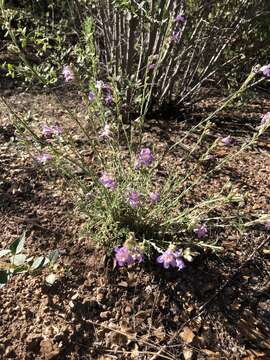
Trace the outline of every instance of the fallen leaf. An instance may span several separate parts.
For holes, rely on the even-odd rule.
[[[191,349],[187,349],[187,348],[183,350],[183,355],[185,360],[191,360],[193,355],[193,351]]]
[[[186,343],[188,344],[192,342],[194,338],[195,335],[192,330],[188,327],[184,327],[182,332],[180,334],[181,339]]]

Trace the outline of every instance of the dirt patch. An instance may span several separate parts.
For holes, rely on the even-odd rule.
[[[5,288],[0,290],[0,358],[8,359],[180,359],[268,359],[270,355],[269,332],[270,328],[269,267],[269,233],[261,226],[244,229],[235,225],[210,234],[226,247],[224,253],[205,252],[182,272],[165,271],[148,262],[142,268],[124,269],[113,269],[112,262],[100,249],[93,249],[90,239],[82,236],[80,230],[85,220],[77,212],[69,196],[69,191],[62,179],[52,171],[45,171],[34,163],[29,155],[24,152],[14,137],[14,131],[6,109],[0,108],[0,193],[0,247],[4,247],[25,229],[27,236],[26,247],[30,255],[45,254],[53,249],[60,249],[63,253],[56,269],[59,278],[52,287],[45,284],[46,271],[34,277],[20,275],[11,279]],[[269,197],[270,176],[269,139],[265,136],[257,146],[251,149],[239,159],[230,163],[209,182],[204,182],[192,195],[188,201],[193,201],[206,195],[220,185],[220,179],[228,178],[246,199],[242,211],[246,219],[252,219],[254,215],[269,213],[270,208]],[[220,115],[211,136],[226,136],[230,134],[236,139],[233,146],[236,150],[258,124],[258,116],[266,112],[269,101],[264,100],[259,103],[254,103],[241,114],[234,110]],[[28,119],[31,123],[59,122],[73,131],[65,113],[60,109],[51,95],[41,94],[18,94],[8,98],[16,110],[29,112]],[[177,121],[155,121],[149,121],[148,136],[159,146],[173,142],[190,125]],[[66,105],[76,109],[82,118],[86,115],[76,93],[64,97]],[[177,150],[169,161],[181,161],[183,148]],[[233,213],[234,209],[227,208],[228,213]],[[221,148],[219,156],[225,156]]]

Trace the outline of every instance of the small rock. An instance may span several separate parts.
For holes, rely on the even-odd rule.
[[[100,313],[100,318],[103,319],[108,319],[110,316],[110,312],[108,311],[104,311]]]

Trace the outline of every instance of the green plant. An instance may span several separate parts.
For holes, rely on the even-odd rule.
[[[8,75],[15,79],[20,79],[29,85],[38,80],[26,64],[18,59],[18,49],[13,46],[7,29],[11,26],[20,51],[31,64],[32,68],[44,79],[43,86],[59,86],[58,77],[63,63],[72,63],[78,70],[87,91],[94,77],[115,83],[119,92],[119,101],[129,116],[131,110],[143,114],[151,107],[158,107],[162,104],[172,102],[186,106],[193,104],[203,94],[202,90],[214,83],[234,87],[243,80],[243,76],[253,64],[267,60],[266,42],[268,37],[266,22],[269,11],[269,4],[262,0],[243,0],[239,1],[233,0],[206,2],[202,0],[152,1],[98,1],[68,0],[66,4],[61,0],[40,2],[25,1],[18,7],[8,5],[2,0],[2,7],[6,14],[1,16],[2,28],[5,33],[4,47],[17,58],[15,62],[5,61],[2,66]],[[96,63],[91,63],[94,58]]]
[[[219,112],[243,95],[245,91],[264,79],[261,75],[268,76],[270,65],[253,69],[243,84],[212,113],[177,139],[172,146],[162,151],[158,151],[155,142],[145,139],[145,117],[153,97],[154,82],[148,89],[149,77],[145,73],[140,75],[144,85],[135,89],[138,93],[139,116],[132,122],[125,122],[128,111],[122,107],[125,98],[119,85],[119,77],[112,73],[107,83],[99,79],[105,65],[94,51],[94,25],[90,18],[85,24],[84,40],[88,58],[89,68],[85,69],[72,65],[65,65],[62,72],[64,80],[79,90],[88,111],[85,119],[79,118],[74,110],[67,108],[59,96],[55,94],[57,100],[71,120],[87,150],[92,149],[91,161],[89,161],[82,150],[74,140],[72,133],[58,124],[40,124],[39,128],[32,127],[23,116],[15,112],[5,98],[1,98],[13,116],[21,141],[25,144],[34,160],[44,166],[54,166],[76,189],[75,200],[87,217],[86,231],[90,234],[91,238],[111,252],[117,245],[116,260],[120,266],[142,261],[143,257],[142,252],[150,257],[157,252],[161,254],[157,259],[165,266],[183,266],[181,255],[189,261],[198,248],[221,248],[207,235],[210,228],[214,229],[217,220],[221,222],[232,218],[219,215],[220,211],[229,204],[242,202],[241,194],[236,193],[228,181],[221,181],[220,189],[215,193],[190,203],[187,198],[190,193],[204,181],[209,179],[226,164],[254,144],[270,125],[268,117],[247,141],[221,159],[217,159],[213,166],[202,172],[202,164],[213,157],[218,146],[230,146],[231,140],[230,136],[207,141],[208,134],[213,125],[211,121]],[[32,67],[18,45],[12,27],[8,26],[9,35],[21,58],[25,65],[42,84],[46,85],[46,78]],[[177,146],[184,150],[181,163],[183,167],[167,167],[164,160]],[[146,16],[147,26],[152,23],[145,8],[139,9],[137,4],[127,10],[121,1],[119,11],[130,11],[135,16]],[[186,139],[191,135],[196,139],[191,145],[186,144]],[[124,65],[119,64],[119,71],[126,72]],[[166,46],[158,53],[162,56],[162,51],[168,52]],[[161,170],[165,173],[165,177],[158,176]]]
[[[59,251],[52,251],[47,257],[43,256],[33,257],[34,256],[28,257],[24,253],[25,231],[23,234],[11,243],[8,249],[4,249],[0,250],[0,288],[4,286],[13,275],[24,273],[28,273],[33,274],[45,267],[52,267],[56,261],[59,255]],[[48,279],[50,283],[53,274],[50,274]]]

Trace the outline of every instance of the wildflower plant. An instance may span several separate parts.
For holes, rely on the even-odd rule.
[[[79,92],[87,110],[87,119],[81,120],[73,109],[69,109],[55,93],[57,100],[72,122],[77,132],[91,150],[93,154],[89,162],[69,131],[65,131],[65,124],[41,124],[38,129],[28,123],[25,118],[15,112],[5,98],[1,98],[13,117],[19,136],[35,160],[46,166],[54,166],[74,187],[74,198],[79,208],[87,217],[85,231],[93,241],[106,248],[115,258],[116,265],[121,267],[139,264],[147,258],[155,255],[155,261],[166,269],[171,268],[181,270],[191,261],[198,248],[210,247],[214,250],[218,248],[211,236],[212,229],[215,229],[215,220],[224,220],[216,213],[227,205],[242,201],[242,196],[236,192],[228,182],[224,180],[216,193],[192,203],[187,202],[187,196],[204,181],[212,176],[226,164],[254,144],[270,125],[268,116],[251,138],[234,150],[230,152],[232,140],[229,135],[221,139],[217,137],[210,143],[206,142],[207,136],[213,125],[211,121],[216,114],[230,104],[255,83],[262,80],[261,75],[265,76],[260,69],[253,69],[239,89],[226,99],[214,112],[192,127],[170,147],[161,152],[154,143],[146,140],[144,127],[146,114],[153,98],[157,80],[165,84],[164,94],[168,91],[176,94],[171,87],[175,69],[168,55],[173,54],[177,60],[179,55],[178,43],[182,38],[187,18],[183,11],[183,3],[179,1],[178,7],[173,7],[173,2],[166,2],[160,11],[151,3],[151,17],[144,1],[140,7],[135,1],[130,7],[130,2],[114,2],[119,5],[119,19],[123,19],[123,25],[135,30],[139,27],[144,35],[149,29],[146,39],[139,33],[138,41],[149,40],[149,48],[144,52],[136,53],[134,34],[130,31],[127,44],[134,41],[133,45],[114,58],[114,52],[120,51],[121,47],[117,37],[109,60],[100,61],[99,56],[109,56],[106,51],[96,57],[92,53],[94,40],[93,33],[87,33],[87,46],[91,56],[91,77],[87,85],[82,74],[70,64],[64,66],[61,76],[65,87],[71,82]],[[119,70],[121,79],[126,79],[125,75],[133,76],[133,64],[139,62],[135,79],[135,88],[139,95],[140,114],[134,122],[126,122],[126,114],[129,110],[128,98],[135,100],[128,86],[124,95],[119,82]],[[199,171],[205,160],[214,155],[218,146],[228,146],[228,154],[203,173]],[[182,164],[188,167],[184,170],[178,166],[166,166],[166,156],[179,147],[186,150],[182,158]],[[104,14],[98,13],[104,26],[104,31],[110,39],[110,24],[105,21],[110,14],[107,8]],[[110,63],[113,70],[106,80],[100,78],[100,69]],[[186,139],[192,134],[198,136],[191,146],[186,144]],[[45,78],[38,76],[22,55],[22,59],[36,75],[38,80],[44,84]],[[19,50],[11,27],[9,27],[10,36]],[[166,173],[162,179],[159,174],[161,170]],[[163,62],[168,65],[167,70],[161,66]],[[157,37],[157,30],[161,25],[161,32]],[[155,72],[149,76],[148,71]],[[142,16],[145,22],[141,22]]]

